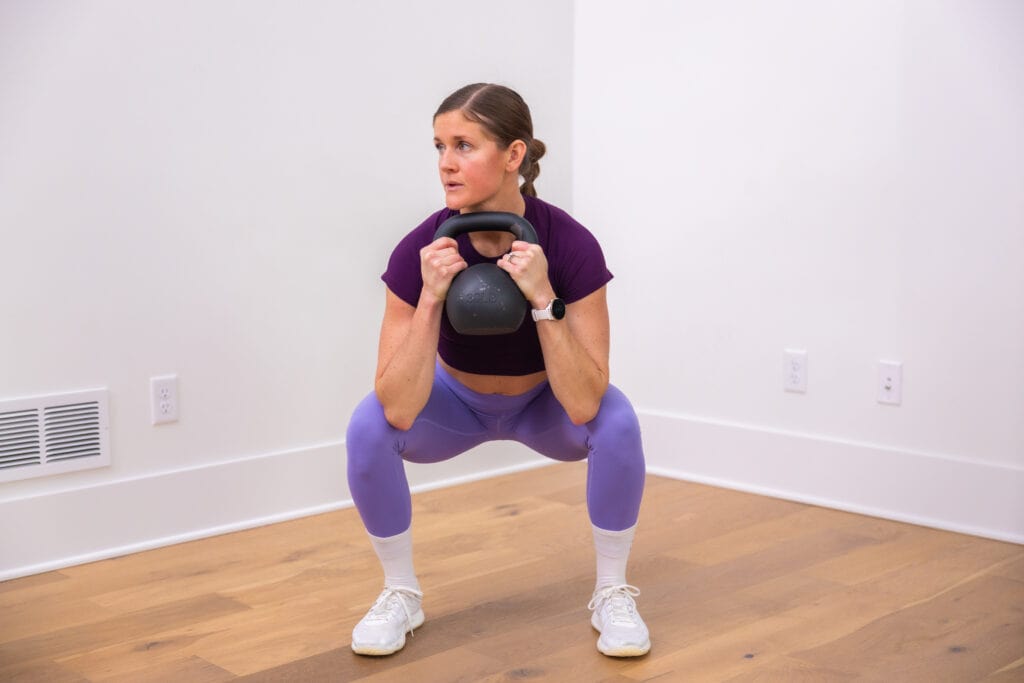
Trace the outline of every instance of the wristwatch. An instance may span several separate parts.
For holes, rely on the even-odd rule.
[[[532,317],[534,321],[549,320],[560,320],[564,318],[566,310],[566,306],[563,300],[556,297],[550,301],[546,308],[542,309],[532,309]]]

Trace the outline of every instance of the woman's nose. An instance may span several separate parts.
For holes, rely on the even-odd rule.
[[[450,150],[445,150],[440,153],[438,163],[441,170],[455,170],[455,165],[454,156]]]

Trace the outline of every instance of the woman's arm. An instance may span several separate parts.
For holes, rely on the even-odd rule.
[[[596,416],[609,381],[609,321],[605,286],[586,297],[567,306],[565,318],[561,321],[543,320],[536,323],[549,382],[556,397],[565,409],[574,424],[580,425],[590,421]],[[534,308],[544,308],[552,297],[548,297],[543,303],[535,302]]]
[[[567,307],[565,318],[560,321],[550,320],[538,321],[536,326],[544,358],[545,367],[552,390],[574,424],[583,424],[595,418],[608,385],[609,345],[609,322],[605,286]],[[545,308],[556,295],[548,277],[548,263],[540,245],[517,241],[512,245],[511,258],[499,260],[499,267],[509,272],[534,309]]]
[[[454,276],[468,266],[457,251],[457,243],[452,238],[440,238],[420,251],[421,269],[424,284],[416,307],[411,306],[388,289],[379,343],[375,390],[389,424],[398,429],[408,430],[427,402],[432,388],[440,327],[447,291]]]

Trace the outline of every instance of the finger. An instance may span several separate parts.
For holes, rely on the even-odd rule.
[[[523,253],[509,252],[504,255],[499,261],[499,265],[509,272],[513,272],[521,270],[526,267],[527,263]]]
[[[425,252],[425,256],[430,260],[436,260],[441,259],[445,260],[460,259],[462,258],[457,248],[449,247],[434,248],[438,245],[431,245]]]
[[[434,241],[429,246],[439,249],[448,248],[457,248],[458,242],[454,238],[448,237],[441,237]]]

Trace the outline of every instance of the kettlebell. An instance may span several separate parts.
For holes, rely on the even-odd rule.
[[[492,263],[481,263],[469,267],[455,276],[448,291],[445,303],[446,314],[456,331],[465,335],[495,335],[516,332],[525,317],[529,304],[510,275]],[[452,216],[439,227],[434,236],[435,240],[441,237],[456,237],[462,234],[481,231],[506,231],[512,233],[516,239],[536,244],[538,240],[535,229],[526,219],[514,213],[502,212],[475,212]]]

